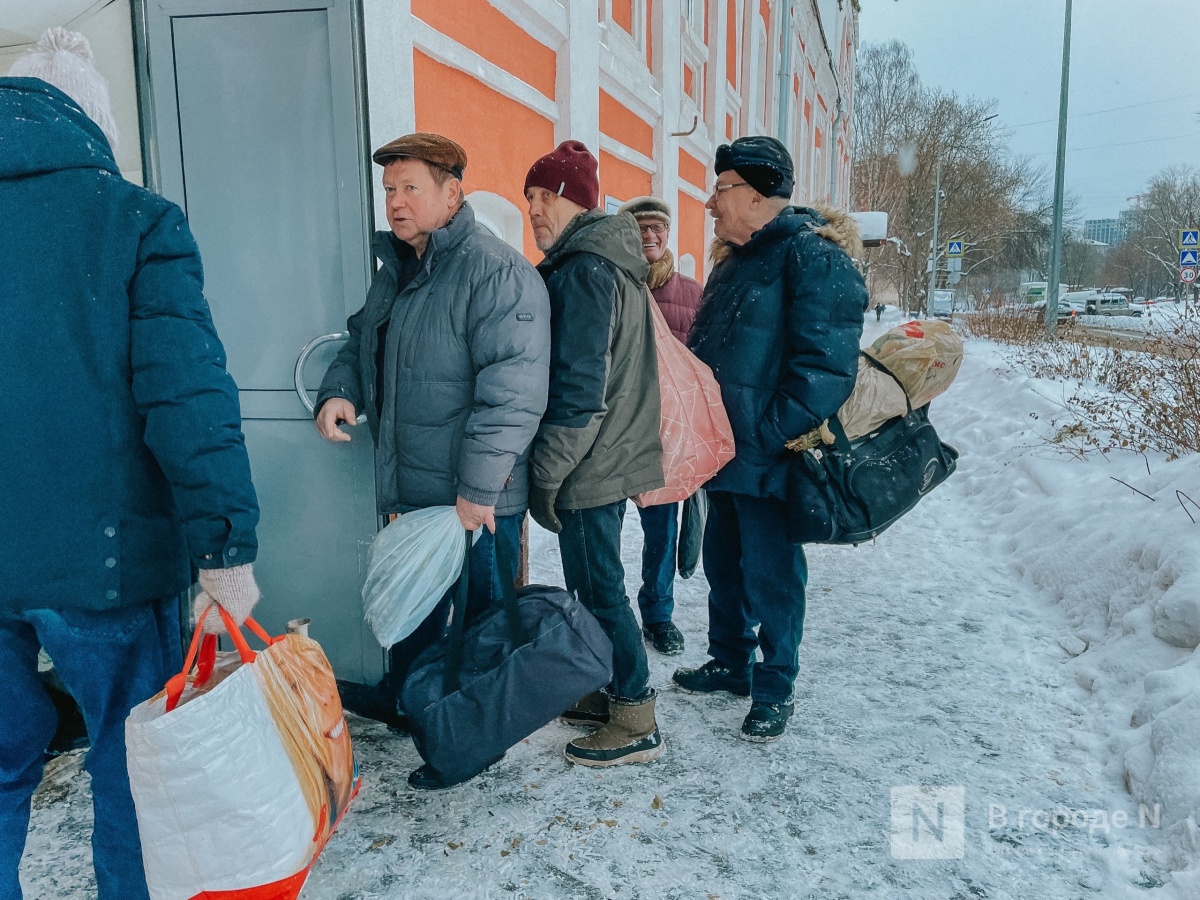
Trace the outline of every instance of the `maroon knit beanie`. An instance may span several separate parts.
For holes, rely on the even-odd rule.
[[[542,188],[571,200],[586,210],[595,209],[599,204],[598,162],[584,144],[578,141],[570,140],[562,143],[552,152],[541,157],[531,167],[526,177],[524,190],[534,187]]]

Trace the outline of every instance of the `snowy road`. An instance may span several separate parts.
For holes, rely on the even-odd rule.
[[[677,584],[677,620],[689,643],[682,658],[650,657],[667,752],[657,764],[599,772],[569,766],[560,752],[575,730],[553,723],[519,745],[484,776],[446,793],[421,796],[408,790],[404,777],[420,762],[409,740],[363,720],[351,721],[364,772],[364,789],[313,873],[303,897],[456,900],[460,898],[701,898],[884,898],[964,900],[987,898],[1184,897],[1174,885],[1161,886],[1160,834],[1125,788],[1110,745],[1114,719],[1060,642],[1075,630],[1063,605],[1021,575],[1009,535],[997,532],[997,492],[1006,487],[981,455],[1011,429],[996,398],[1001,383],[991,368],[969,364],[950,394],[934,404],[933,420],[964,453],[959,472],[873,546],[810,549],[809,607],[794,720],[783,742],[751,745],[736,737],[746,701],[686,695],[669,687],[672,669],[705,661],[706,600],[702,574]],[[44,899],[90,896],[89,803],[77,756],[58,762],[39,795],[26,861],[28,896]],[[896,787],[902,840],[920,823],[918,850],[954,849],[953,799],[965,801],[961,859],[897,859],[890,831]],[[916,820],[903,790],[920,785],[946,788],[943,844],[934,840],[935,807]],[[557,548],[550,536],[535,528],[533,580],[560,582]],[[636,594],[640,532],[632,506],[625,525],[627,585]],[[1116,813],[1129,818],[1125,827],[1103,827]],[[882,329],[871,320],[868,338]]]

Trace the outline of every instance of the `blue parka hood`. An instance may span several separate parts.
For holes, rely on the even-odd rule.
[[[0,178],[12,178],[77,168],[100,169],[115,174],[120,174],[109,142],[101,130],[68,95],[40,78],[0,78],[0,119],[6,126],[0,133]]]

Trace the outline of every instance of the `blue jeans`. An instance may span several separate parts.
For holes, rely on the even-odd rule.
[[[495,536],[484,527],[471,549],[467,610],[468,622],[502,597],[502,588],[497,557],[497,542],[506,556],[512,574],[515,578],[520,552],[520,531],[524,513],[497,517]],[[453,600],[454,590],[453,586],[439,604],[414,632],[391,647],[389,651],[389,672],[384,681],[384,687],[397,697],[409,670],[419,654],[438,641],[444,633]]]
[[[798,649],[802,638],[806,601],[807,562],[801,545],[788,542],[788,506],[783,500],[709,491],[710,508],[703,544],[704,567],[709,583],[709,655],[737,672],[752,666],[752,699],[772,703],[790,703],[799,669]],[[763,662],[755,662],[755,649],[762,649]]]
[[[610,685],[610,693],[618,699],[637,701],[649,697],[649,678],[647,658],[642,636],[625,590],[624,571],[621,556],[621,533],[626,501],[622,501],[586,510],[556,510],[563,527],[558,536],[566,587],[595,617],[613,645],[613,679]]]
[[[0,776],[0,900],[19,900],[22,895],[17,876],[30,816],[30,800],[41,779],[47,747],[56,729],[56,714],[37,674],[38,649],[43,646],[54,660],[56,671],[82,710],[91,744],[84,766],[91,776],[95,824],[92,837],[93,858],[99,899],[132,900],[148,897],[141,855],[141,847],[126,764],[124,725],[129,710],[161,690],[168,678],[183,668],[179,602],[176,598],[156,604],[98,612],[69,609],[0,613]]]
[[[642,560],[642,585],[638,594],[638,602],[643,625],[659,624],[671,621],[674,605],[673,594],[677,549],[679,503],[639,508],[644,537]]]

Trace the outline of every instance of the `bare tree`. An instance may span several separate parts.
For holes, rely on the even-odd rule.
[[[1146,190],[1140,197],[1138,206],[1133,210],[1133,227],[1127,243],[1150,264],[1156,291],[1170,290],[1175,294],[1178,284],[1179,257],[1177,243],[1178,231],[1183,228],[1200,226],[1200,169],[1189,165],[1170,167],[1152,178]]]
[[[1044,175],[1025,160],[1011,157],[1001,130],[988,119],[996,103],[923,87],[907,46],[897,41],[864,45],[857,70],[855,163],[854,170],[857,208],[888,211],[890,233],[910,255],[888,246],[868,253],[868,274],[873,287],[894,287],[904,308],[919,308],[927,288],[927,265],[931,247],[936,170],[940,159],[942,199],[939,241],[963,239],[965,251],[962,268],[964,275],[987,278],[1005,268],[1022,268],[1035,258],[1048,230],[1049,207]]]

